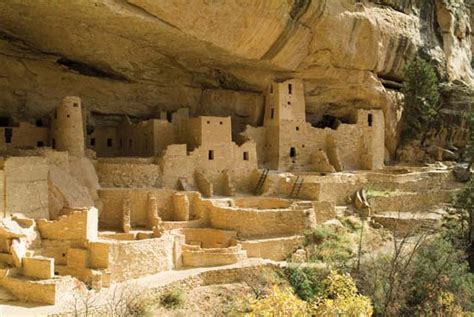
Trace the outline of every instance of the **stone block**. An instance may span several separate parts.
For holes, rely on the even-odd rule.
[[[89,251],[85,249],[74,248],[70,248],[67,253],[67,265],[71,267],[80,268],[87,268],[89,264]]]
[[[54,258],[42,257],[27,257],[23,258],[23,275],[36,278],[45,279],[51,279],[54,275]]]

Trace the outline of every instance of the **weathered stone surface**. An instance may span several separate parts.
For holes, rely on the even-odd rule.
[[[467,1],[448,2],[380,0],[362,1],[337,0],[305,1],[197,1],[101,0],[86,2],[78,0],[38,1],[30,0],[20,1],[9,0],[0,2],[0,62],[3,66],[0,78],[0,112],[23,116],[43,116],[52,110],[65,95],[79,95],[85,107],[97,112],[111,114],[126,113],[138,116],[155,116],[159,111],[188,107],[192,113],[200,112],[234,116],[240,129],[247,123],[254,124],[259,118],[261,91],[273,79],[304,78],[309,113],[317,117],[323,112],[344,113],[356,107],[383,109],[386,117],[387,150],[393,155],[396,147],[398,106],[392,97],[400,87],[403,67],[412,59],[420,48],[437,64],[446,80],[460,80],[472,87],[473,75],[471,64],[472,16]],[[223,104],[231,96],[235,103]]]

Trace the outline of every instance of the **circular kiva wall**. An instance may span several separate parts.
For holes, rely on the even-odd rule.
[[[311,228],[316,224],[316,220],[313,205],[299,205],[286,200],[273,199],[269,200],[263,199],[260,201],[255,200],[253,205],[261,207],[274,207],[272,208],[256,208],[231,206],[213,205],[209,210],[209,222],[212,228],[236,231],[240,239],[246,239],[265,238],[300,234]],[[284,207],[279,207],[285,205]]]
[[[216,266],[232,264],[243,260],[247,258],[247,253],[242,249],[241,245],[236,243],[236,232],[232,231],[220,230],[205,228],[183,228],[174,230],[173,233],[184,235],[185,239],[185,243],[182,247],[182,265],[185,267],[195,267]]]

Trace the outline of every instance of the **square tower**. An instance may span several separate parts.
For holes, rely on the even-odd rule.
[[[264,126],[278,126],[281,122],[286,120],[291,121],[299,121],[306,122],[305,110],[304,91],[303,81],[300,79],[292,79],[280,83],[274,82],[267,91],[265,97],[265,103]]]

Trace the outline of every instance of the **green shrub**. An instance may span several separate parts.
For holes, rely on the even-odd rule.
[[[180,289],[172,289],[170,290],[165,292],[160,298],[160,305],[164,307],[170,309],[178,308],[183,306],[185,302],[185,293]]]
[[[306,250],[309,251],[308,257],[310,262],[324,262],[330,267],[334,268],[341,271],[345,271],[349,270],[350,262],[354,257],[355,255],[351,247],[351,241],[348,236],[346,228],[336,228],[319,226],[305,235],[305,242]]]
[[[409,295],[408,301],[412,305],[420,308],[423,303],[434,298],[440,298],[445,294],[454,294],[454,303],[466,311],[474,311],[474,274],[470,273],[468,265],[464,251],[454,248],[451,242],[440,237],[436,237],[422,246],[417,254],[413,263],[413,271],[412,290]]]
[[[327,276],[328,272],[324,270],[319,270],[315,268],[311,267],[293,266],[289,266],[286,271],[288,281],[294,290],[297,295],[303,300],[307,301],[313,298],[316,294],[320,293],[323,289],[322,280]]]

